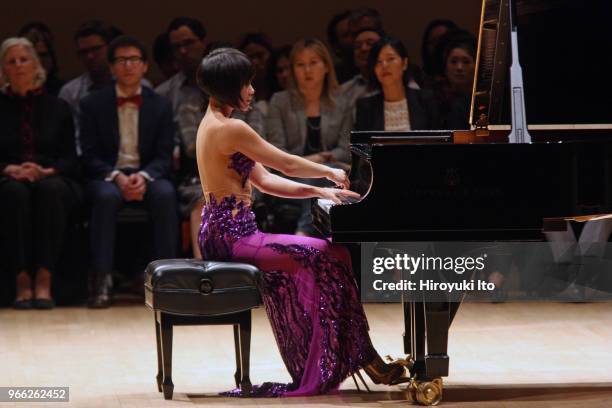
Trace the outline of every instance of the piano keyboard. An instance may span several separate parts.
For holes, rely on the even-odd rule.
[[[335,204],[332,200],[326,199],[317,199],[317,205],[322,209],[328,214],[330,213],[330,210],[332,206],[337,205],[341,205],[352,204],[357,202],[361,200],[351,197],[347,197],[342,199],[342,203],[340,204]]]

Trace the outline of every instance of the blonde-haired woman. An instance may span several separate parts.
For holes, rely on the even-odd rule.
[[[26,38],[9,38],[0,45],[0,126],[2,130],[0,141],[0,240],[7,256],[5,260],[7,269],[16,275],[16,296],[14,307],[20,309],[34,308],[46,309],[51,308],[55,305],[51,295],[51,275],[56,266],[61,248],[68,216],[78,201],[79,185],[70,178],[75,174],[77,165],[75,151],[73,122],[69,108],[65,102],[43,92],[45,72],[31,43]]]
[[[299,155],[313,162],[331,165],[336,165],[349,162],[349,135],[352,125],[352,116],[348,101],[337,92],[338,85],[331,56],[327,48],[319,39],[305,39],[295,43],[290,53],[291,79],[288,89],[274,94],[271,98],[267,120],[266,136],[269,142],[288,153]],[[310,217],[310,200],[303,200],[302,214],[299,220],[296,233],[303,235],[313,235]],[[312,184],[314,180],[299,180]]]

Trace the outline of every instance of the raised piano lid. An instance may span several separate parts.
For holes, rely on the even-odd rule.
[[[612,127],[612,40],[612,30],[610,23],[612,12],[612,2],[605,0],[517,0],[519,56],[523,72],[526,112],[528,128],[541,134],[560,130],[562,134],[588,136],[592,134],[610,135]],[[510,62],[508,47],[507,5],[507,0],[483,0],[474,90],[470,120],[474,126],[482,113],[488,114],[488,125],[506,125],[510,124],[508,70]]]

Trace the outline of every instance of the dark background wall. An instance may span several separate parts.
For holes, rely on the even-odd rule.
[[[419,50],[422,32],[427,23],[434,18],[447,18],[453,20],[459,25],[475,33],[480,16],[481,0],[380,0],[376,1],[324,0],[301,1],[289,0],[261,0],[257,1],[231,0],[206,1],[182,0],[133,1],[121,0],[77,1],[71,0],[20,0],[4,6],[0,18],[0,38],[11,36],[26,22],[37,20],[47,23],[54,33],[62,78],[68,79],[77,75],[81,69],[74,51],[72,35],[78,24],[88,19],[96,18],[104,20],[117,26],[125,32],[137,36],[149,47],[157,34],[164,31],[169,21],[175,16],[184,15],[201,19],[209,32],[209,39],[236,42],[242,33],[249,31],[264,31],[276,47],[308,36],[315,36],[322,39],[326,39],[326,25],[333,15],[346,9],[363,6],[374,7],[381,12],[386,30],[404,41],[415,62],[420,62]],[[154,68],[150,74],[154,79],[158,74]]]

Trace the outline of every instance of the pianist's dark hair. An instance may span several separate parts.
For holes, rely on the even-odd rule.
[[[381,85],[376,75],[375,70],[379,55],[382,49],[387,45],[394,49],[402,59],[409,57],[405,47],[400,40],[386,35],[373,45],[368,58],[368,69],[371,86],[376,89],[381,89]],[[410,77],[409,70],[404,70],[403,81],[404,86],[408,85]]]
[[[242,52],[233,48],[219,48],[212,51],[204,57],[198,68],[196,76],[197,82],[200,88],[207,96],[212,97],[234,108],[239,108],[241,100],[241,90],[251,82],[255,74],[255,69],[248,57]]]

